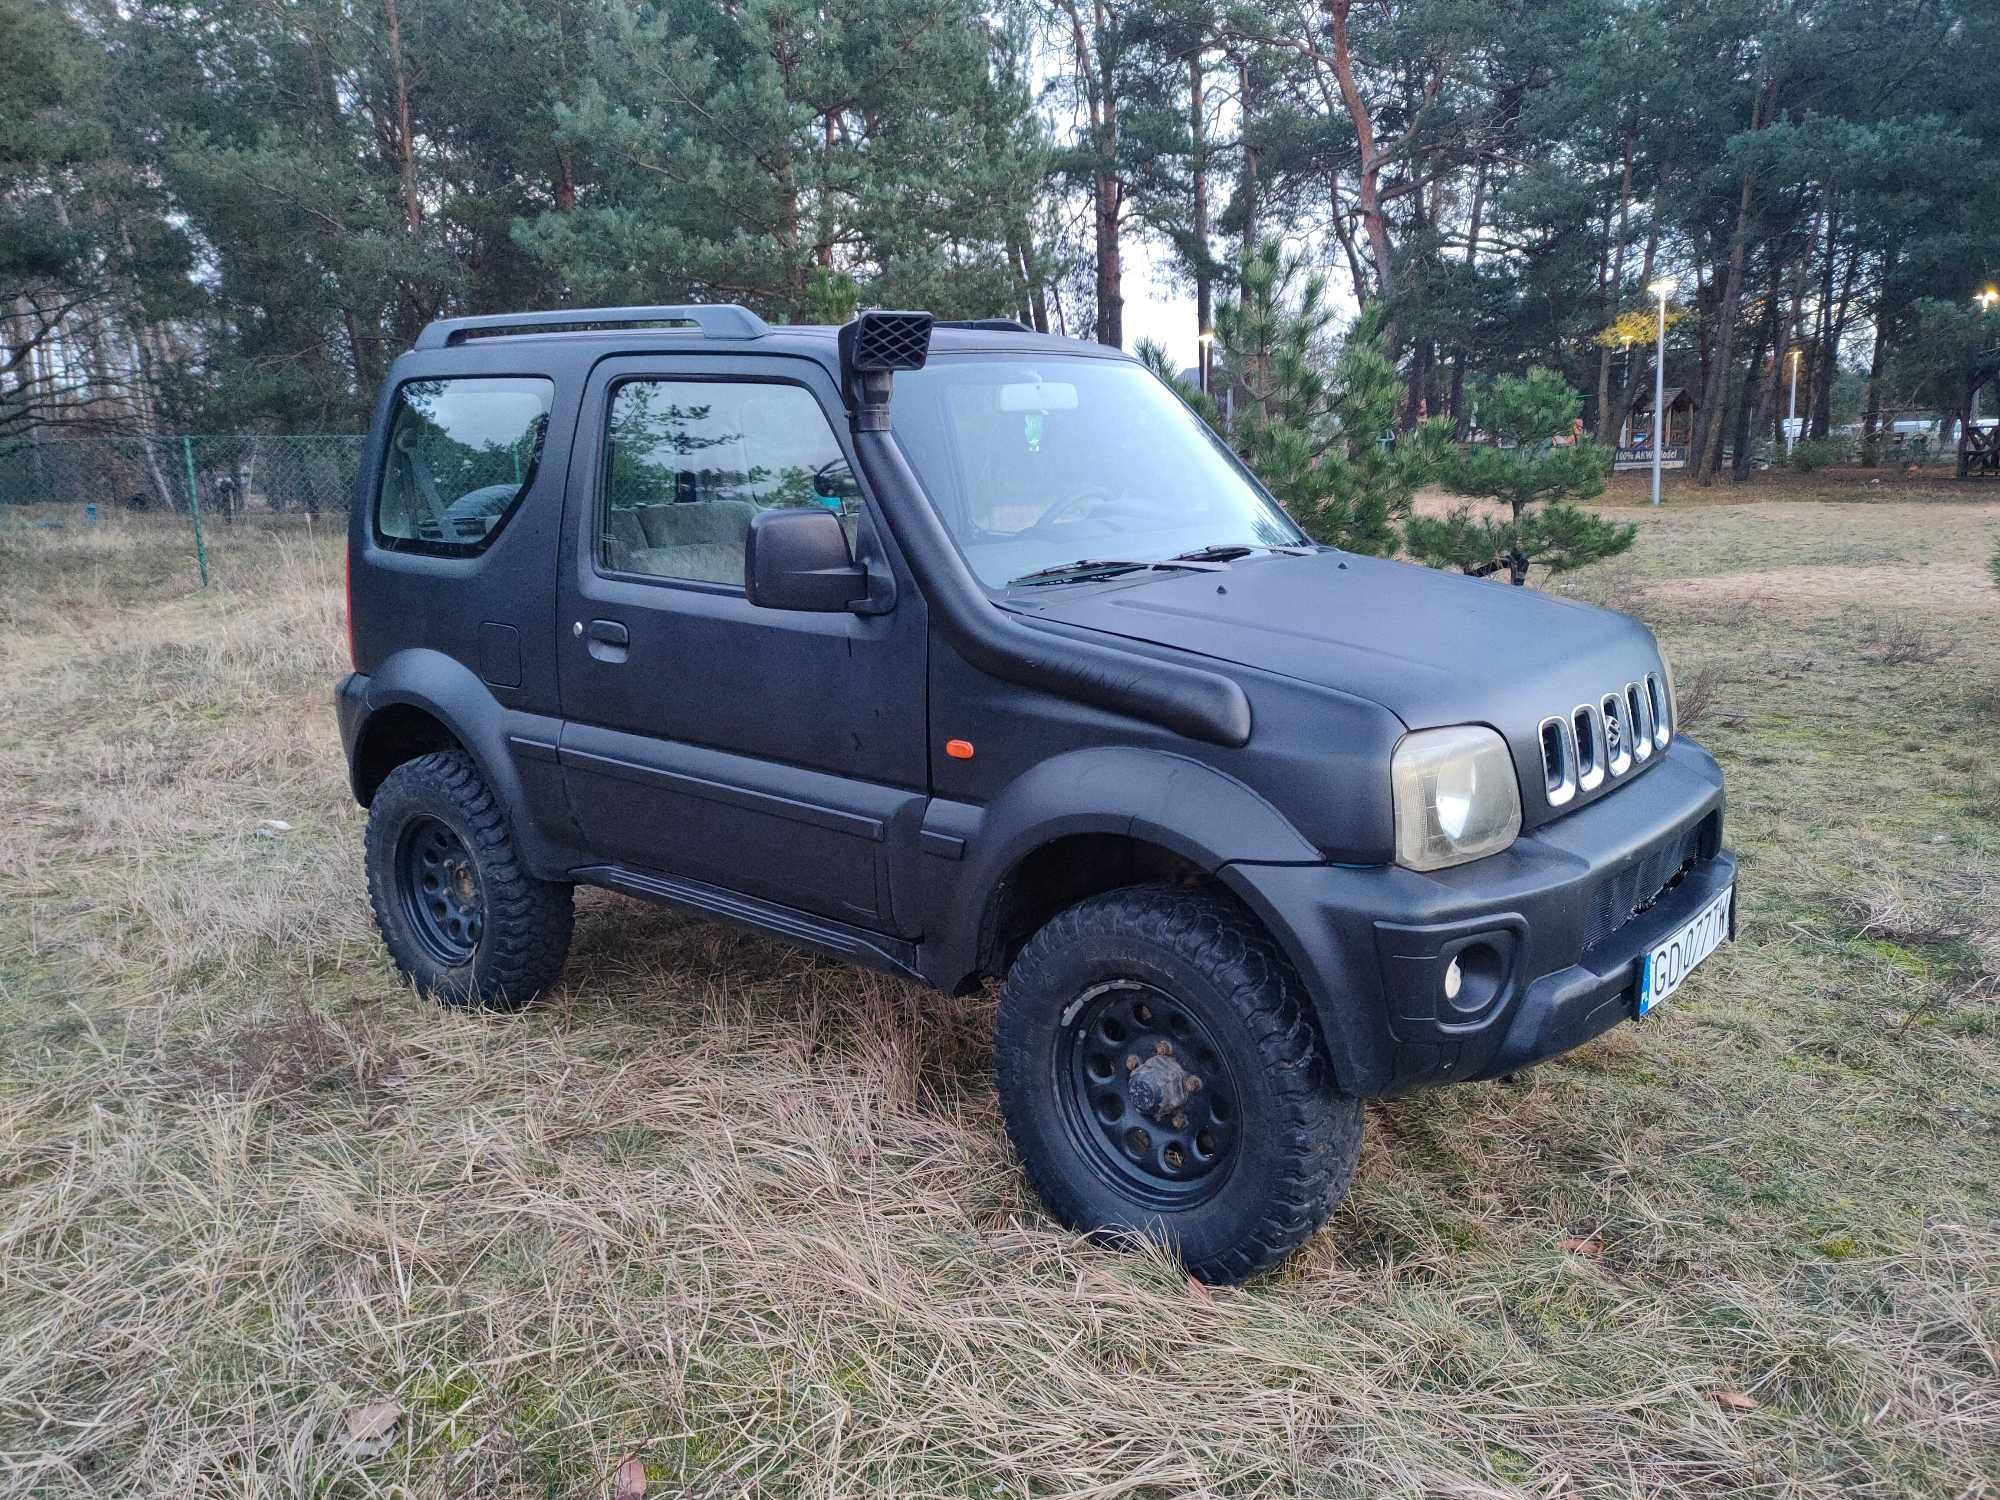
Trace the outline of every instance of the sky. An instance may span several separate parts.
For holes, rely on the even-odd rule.
[[[1194,367],[1197,351],[1195,300],[1192,292],[1174,289],[1164,272],[1158,247],[1143,242],[1130,247],[1125,254],[1125,334],[1127,351],[1135,351],[1142,340],[1150,340],[1166,348],[1177,371]]]
[[[1166,271],[1166,247],[1136,235],[1123,244],[1126,350],[1133,353],[1142,339],[1150,339],[1167,349],[1176,370],[1193,369],[1197,352],[1195,300],[1191,289],[1176,289]],[[1328,267],[1328,302],[1336,314],[1335,328],[1339,328],[1358,311],[1346,276]],[[1283,236],[1286,252],[1314,255],[1322,248],[1320,235],[1293,235],[1280,226],[1270,226]],[[1229,254],[1234,247],[1218,246],[1218,253]],[[1089,337],[1088,329],[1072,330],[1078,336]]]

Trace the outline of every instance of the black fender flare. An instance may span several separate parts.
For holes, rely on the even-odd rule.
[[[568,806],[562,795],[558,753],[560,720],[511,710],[499,703],[484,682],[466,665],[440,651],[411,647],[393,654],[365,679],[361,694],[362,713],[354,731],[350,765],[359,764],[372,721],[385,710],[400,706],[415,707],[441,723],[471,757],[508,814],[517,841],[532,873],[541,879],[562,880],[574,862],[574,830],[567,826]],[[538,789],[532,792],[523,773],[524,763],[536,768]],[[564,823],[551,827],[546,814],[560,807]]]
[[[1043,761],[1013,780],[985,809],[967,846],[966,865],[954,888],[958,895],[940,914],[934,963],[925,965],[950,990],[960,989],[981,967],[985,940],[999,912],[1008,877],[1024,859],[1057,840],[1077,834],[1109,833],[1157,846],[1211,875],[1237,860],[1273,864],[1322,864],[1325,857],[1268,801],[1236,778],[1180,753],[1127,746],[1079,749]]]

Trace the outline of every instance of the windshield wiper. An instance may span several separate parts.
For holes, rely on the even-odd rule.
[[[1148,561],[1118,559],[1080,559],[1072,562],[1056,564],[1031,571],[1009,581],[1009,586],[1025,585],[1032,586],[1049,583],[1076,581],[1090,577],[1109,577],[1158,565]]]
[[[1093,578],[1115,578],[1129,572],[1149,572],[1155,568],[1177,568],[1183,572],[1227,572],[1230,560],[1251,548],[1203,548],[1198,552],[1186,552],[1177,558],[1155,558],[1150,562],[1135,562],[1130,558],[1079,558],[1074,562],[1059,562],[1007,580],[1008,587],[1041,588],[1046,584],[1081,584]]]
[[[1305,546],[1285,544],[1213,544],[1175,555],[1170,561],[1196,561],[1223,562],[1237,559],[1258,551],[1267,551],[1296,556],[1310,555],[1312,549]]]

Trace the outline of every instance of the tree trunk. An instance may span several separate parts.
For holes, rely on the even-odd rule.
[[[1837,183],[1830,181],[1823,188],[1820,216],[1820,233],[1815,235],[1816,244],[1823,247],[1818,283],[1818,304],[1814,316],[1812,365],[1807,388],[1808,397],[1804,433],[1814,438],[1825,436],[1819,418],[1821,385],[1824,378],[1830,388],[1830,375],[1836,359],[1830,338],[1836,269],[1835,256],[1838,192]]]
[[[1378,295],[1387,298],[1394,295],[1394,271],[1389,238],[1380,195],[1381,160],[1374,133],[1372,116],[1355,80],[1348,29],[1352,0],[1326,0],[1332,29],[1333,59],[1341,96],[1355,129],[1358,152],[1358,201],[1364,229],[1374,260]]]
[[[1723,432],[1722,411],[1731,372],[1731,353],[1743,286],[1755,198],[1755,176],[1746,169],[1741,180],[1735,230],[1732,235],[1726,275],[1717,308],[1715,341],[1702,410],[1698,415],[1698,452],[1695,456],[1696,483],[1705,487],[1712,483],[1712,472],[1719,459]],[[1763,129],[1771,86],[1762,86],[1753,109],[1751,131]]]
[[[1018,313],[1022,321],[1043,334],[1050,331],[1046,283],[1040,274],[1033,246],[1032,232],[1024,226],[1018,226],[1008,232],[1007,245],[1010,265],[1017,277],[1017,293],[1020,299]]]
[[[401,40],[398,0],[384,0],[385,38],[389,49],[395,117],[394,153],[396,158],[407,230],[414,237],[421,232],[423,221],[422,203],[417,188],[412,117],[404,55]]]
[[[1469,220],[1465,263],[1469,270],[1476,269],[1481,232],[1488,162],[1482,155],[1477,167]],[[1462,440],[1465,435],[1463,419],[1463,391],[1467,353],[1462,346],[1456,352],[1453,363],[1448,402],[1454,437]]]
[[[1631,135],[1627,134],[1623,150],[1618,221],[1613,253],[1608,303],[1605,309],[1605,327],[1615,323],[1622,310],[1622,280],[1628,234],[1633,170],[1633,153]],[[1598,441],[1602,444],[1610,444],[1621,417],[1614,411],[1610,396],[1611,347],[1605,344],[1600,355],[1598,398]]]
[[[577,191],[575,178],[573,153],[563,148],[558,148],[555,153],[555,171],[553,175],[552,194],[555,207],[559,212],[571,212],[575,207]]]
[[[1189,58],[1190,95],[1191,171],[1193,266],[1196,289],[1197,339],[1197,361],[1202,389],[1206,390],[1210,382],[1210,359],[1212,347],[1203,337],[1213,332],[1213,282],[1209,260],[1207,161],[1203,55],[1198,48]]]
[[[1092,210],[1095,263],[1095,338],[1107,346],[1122,347],[1122,259],[1120,237],[1122,183],[1117,175],[1118,115],[1115,87],[1115,60],[1102,45],[1110,22],[1105,0],[1094,0],[1091,31],[1087,34],[1077,0],[1061,0],[1062,9],[1069,19],[1074,72],[1084,91],[1093,156]]]
[[[1756,435],[1765,431],[1773,415],[1773,384],[1782,367],[1782,355],[1775,360],[1773,382],[1761,378],[1766,356],[1777,349],[1782,325],[1778,296],[1783,272],[1775,258],[1770,268],[1766,306],[1745,371],[1742,389],[1737,401],[1732,477],[1739,482],[1749,479],[1754,472],[1753,449]]]
[[[365,347],[357,316],[351,306],[343,305],[340,310],[350,349],[350,360],[354,373],[357,391],[365,392],[374,389],[378,383],[372,369],[373,362]]]
[[[1709,315],[1712,299],[1712,279],[1707,253],[1708,245],[1705,239],[1697,238],[1695,242],[1695,288],[1688,302],[1695,315],[1696,371],[1692,382],[1683,382],[1697,400],[1707,387],[1712,345],[1712,329]],[[1693,446],[1694,433],[1691,424],[1689,447]]]
[[[820,169],[822,175],[821,188],[817,195],[819,202],[819,230],[813,252],[814,264],[822,270],[830,271],[833,265],[834,241],[837,232],[832,206],[833,194],[825,189],[832,176],[832,159],[836,142],[836,115],[834,110],[823,111]]]
[[[1095,184],[1096,301],[1097,305],[1096,338],[1100,344],[1122,349],[1122,256],[1119,231],[1119,185],[1115,175],[1100,173]]]
[[[1259,229],[1259,151],[1250,138],[1254,113],[1254,81],[1248,54],[1238,57],[1239,105],[1240,130],[1242,135],[1239,197],[1242,207],[1242,253],[1246,259],[1257,250]],[[1247,309],[1250,296],[1247,284],[1239,289],[1240,305]]]
[[[1330,220],[1347,262],[1357,305],[1365,302],[1368,297],[1368,281],[1355,239],[1348,223],[1347,210],[1340,196],[1338,171],[1331,171],[1329,175]]]
[[[1094,9],[1095,22],[1097,86],[1090,104],[1097,161],[1094,188],[1094,219],[1097,260],[1096,290],[1097,310],[1097,341],[1110,347],[1123,348],[1122,248],[1120,238],[1123,184],[1117,174],[1118,126],[1113,59],[1102,44],[1109,23],[1104,0],[1099,0]],[[1079,54],[1079,64],[1087,69],[1090,65],[1087,55]]]
[[[1861,457],[1861,467],[1873,469],[1878,466],[1880,454],[1880,426],[1884,377],[1889,341],[1885,326],[1887,320],[1878,309],[1873,347],[1868,377]]]
[[[1841,277],[1841,283],[1820,363],[1821,373],[1815,392],[1812,434],[1823,439],[1830,435],[1833,388],[1839,372],[1839,352],[1852,312],[1852,297],[1861,256],[1858,244],[1850,250]],[[1833,226],[1829,225],[1829,254],[1835,246]]]
[[[1614,236],[1610,202],[1604,204],[1604,234],[1601,240],[1597,268],[1597,294],[1601,316],[1608,327],[1612,300],[1610,291],[1612,243]],[[1610,402],[1610,378],[1612,351],[1608,344],[1600,344],[1595,394],[1595,416],[1597,425],[1601,427]]]
[[[1426,336],[1413,341],[1407,382],[1402,426],[1404,430],[1412,430],[1427,412],[1427,392],[1435,357],[1435,342]],[[1416,244],[1427,244],[1429,239],[1424,192],[1419,189],[1410,195],[1411,207],[1410,238]]]

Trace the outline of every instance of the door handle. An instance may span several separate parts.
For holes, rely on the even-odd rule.
[[[592,658],[602,662],[617,664],[627,660],[630,636],[628,629],[622,622],[605,619],[595,619],[590,622],[587,633],[587,647]]]

